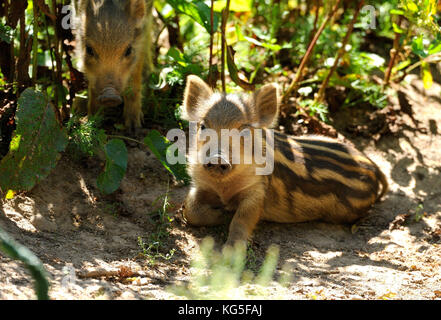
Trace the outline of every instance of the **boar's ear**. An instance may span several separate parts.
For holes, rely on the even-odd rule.
[[[270,128],[276,124],[279,111],[279,88],[277,84],[272,83],[262,86],[258,91],[254,93],[253,97],[256,115],[259,126],[264,127]]]
[[[146,0],[129,0],[126,5],[126,10],[132,18],[134,18],[137,26],[141,26],[143,23],[146,16]]]
[[[197,112],[198,106],[200,106],[204,100],[208,100],[213,93],[212,89],[201,79],[194,75],[188,75],[184,95],[182,115],[186,120],[193,121],[197,121],[199,117]]]

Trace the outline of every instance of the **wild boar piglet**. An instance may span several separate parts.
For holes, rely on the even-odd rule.
[[[184,118],[198,123],[195,148],[188,150],[188,172],[192,179],[192,185],[184,204],[184,216],[189,224],[199,226],[212,226],[227,222],[229,218],[228,212],[233,214],[229,229],[227,245],[232,245],[237,241],[247,241],[259,220],[287,223],[322,220],[334,223],[351,223],[366,215],[370,207],[386,193],[388,184],[385,176],[374,162],[350,145],[330,138],[319,136],[306,136],[294,137],[270,129],[277,121],[279,110],[279,90],[277,84],[267,84],[251,95],[222,94],[216,93],[202,80],[195,76],[188,76],[185,90],[182,113]],[[228,143],[221,143],[223,135]],[[218,144],[207,145],[217,139]]]

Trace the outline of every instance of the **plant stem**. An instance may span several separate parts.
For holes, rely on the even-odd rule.
[[[353,30],[354,25],[358,17],[360,11],[364,3],[364,0],[359,1],[359,2],[352,19],[348,27],[348,29],[344,39],[342,43],[342,47],[339,50],[332,66],[322,84],[315,100],[319,103],[323,101],[324,97],[324,93],[327,86],[332,75],[335,71],[341,58],[345,52],[345,48],[348,42]]]
[[[221,67],[221,71],[222,91],[224,92],[226,91],[225,72],[226,49],[226,36],[225,34],[226,30],[226,26],[229,14],[230,0],[227,0],[226,5],[222,12],[222,16],[221,35],[221,62],[222,60]]]
[[[38,6],[34,2],[33,4],[33,50],[32,48],[33,53],[32,72],[32,77],[33,85],[35,86],[37,82],[38,57]]]
[[[384,79],[383,86],[382,84],[383,90],[389,84],[392,71],[393,67],[394,67],[396,58],[398,54],[399,47],[400,33],[395,32],[395,36],[393,44],[393,48],[390,51],[390,59],[388,67],[385,73],[385,77]],[[401,19],[401,15],[398,19],[397,26],[400,27],[402,18]]]
[[[441,61],[441,52],[439,52],[428,56],[409,66],[404,70],[404,72],[406,75],[419,66],[424,63],[436,63]],[[393,81],[397,79],[402,77],[395,76],[390,79],[392,81]]]
[[[309,36],[309,41],[311,41],[313,37],[317,30],[317,26],[319,15],[320,4],[320,0],[315,0],[315,16],[314,20],[313,27]]]
[[[130,141],[135,142],[137,143],[148,147],[145,143],[139,140],[124,136],[118,135],[106,135],[110,138],[121,139]]]
[[[305,55],[302,60],[295,76],[295,77],[286,91],[282,97],[282,101],[285,101],[289,95],[293,90],[297,89],[299,81],[301,81],[303,74],[303,70],[311,55],[317,41],[319,37],[330,20],[338,10],[341,0],[337,0],[334,6],[323,22],[312,40],[309,45]]]
[[[211,87],[215,87],[215,83],[212,78],[212,73],[213,53],[213,45],[214,29],[213,25],[214,17],[214,0],[211,0],[210,17],[210,38],[209,57],[209,67],[208,72],[209,70],[208,78],[210,83],[209,83]]]
[[[54,51],[56,66],[56,72],[55,70],[57,84],[61,86],[63,81],[62,74],[62,58],[60,54],[60,39],[56,22],[56,20],[53,25],[54,29],[54,38],[55,42],[54,47]],[[63,120],[67,118],[69,114],[69,112],[67,109],[65,101],[63,99],[61,116]],[[53,16],[57,16],[56,0],[52,0],[51,3],[52,7],[51,8]],[[58,88],[56,88],[55,93],[55,106],[58,107],[58,103],[60,99],[58,92]]]

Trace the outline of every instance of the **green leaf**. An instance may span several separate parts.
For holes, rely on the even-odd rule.
[[[441,41],[437,39],[436,39],[429,45],[428,50],[428,55],[431,55],[437,53],[441,51]]]
[[[402,34],[406,31],[404,30],[397,25],[397,24],[393,22],[392,24],[394,32],[400,34]]]
[[[413,1],[409,0],[408,2],[407,0],[407,9],[410,11],[414,12],[418,12],[418,7]]]
[[[166,0],[176,11],[184,14],[188,16],[198,23],[206,29],[208,33],[211,33],[211,20],[210,18],[211,14],[211,10],[209,6],[205,4],[205,2],[201,0],[195,0],[191,2],[184,0]],[[217,31],[219,23],[219,14],[215,13],[213,17],[213,32]]]
[[[428,56],[428,54],[424,48],[423,40],[423,36],[420,36],[414,39],[413,40],[411,44],[412,52],[419,56],[424,58]]]
[[[28,88],[23,92],[18,100],[18,105],[16,113],[16,122],[17,126],[10,144],[10,149],[8,153],[0,162],[0,188],[4,193],[8,190],[19,191],[27,191],[32,189],[35,185],[46,177],[55,166],[61,152],[65,149],[68,140],[65,130],[61,128],[56,120],[53,107],[47,100],[43,94],[32,89]]]
[[[398,9],[391,9],[389,12],[390,14],[403,15],[406,13],[402,10]]]
[[[100,191],[106,194],[110,194],[118,189],[123,178],[124,178],[127,167],[127,162],[128,154],[127,149],[123,141],[119,139],[112,139],[104,146],[104,150],[106,158],[106,162],[104,171],[100,174],[97,180],[97,185]]]
[[[13,30],[11,27],[4,25],[1,21],[0,24],[0,40],[5,42],[9,44],[11,41]]]
[[[246,81],[241,79],[239,76],[238,69],[234,61],[234,56],[233,49],[229,46],[227,46],[227,63],[230,76],[234,83],[238,85],[242,88],[249,91],[254,91],[255,87],[254,84],[252,84]]]
[[[47,275],[43,265],[39,259],[27,248],[20,244],[16,242],[11,238],[0,228],[0,250],[13,259],[22,261],[30,272],[35,281],[35,291],[39,300],[49,300],[48,291],[49,287],[49,283],[47,279]]]
[[[256,39],[250,37],[244,36],[244,40],[245,39],[249,42],[254,44],[258,46],[261,46],[270,50],[276,52],[282,49],[282,46],[281,46],[277,44],[271,44],[259,41]]]
[[[393,69],[393,73],[394,73],[401,70],[405,68],[411,64],[411,60],[410,59],[406,59],[408,60],[405,60],[396,65]]]
[[[152,130],[144,139],[144,142],[167,170],[176,177],[176,179],[185,183],[189,183],[190,179],[186,171],[186,166],[182,164],[177,163],[172,165],[167,162],[167,156],[168,148],[173,144],[164,137],[156,130]]]
[[[184,67],[186,67],[188,64],[187,60],[185,58],[184,54],[177,49],[178,48],[171,47],[167,53],[167,57],[168,56],[178,63]]]

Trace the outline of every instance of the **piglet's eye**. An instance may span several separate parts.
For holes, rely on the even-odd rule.
[[[125,52],[124,56],[127,57],[128,57],[132,54],[133,50],[132,46],[128,46]]]
[[[93,49],[90,45],[86,45],[86,51],[87,55],[91,56],[92,58],[95,54],[95,53]]]
[[[201,123],[200,126],[201,130],[207,129],[206,128],[205,124]]]

